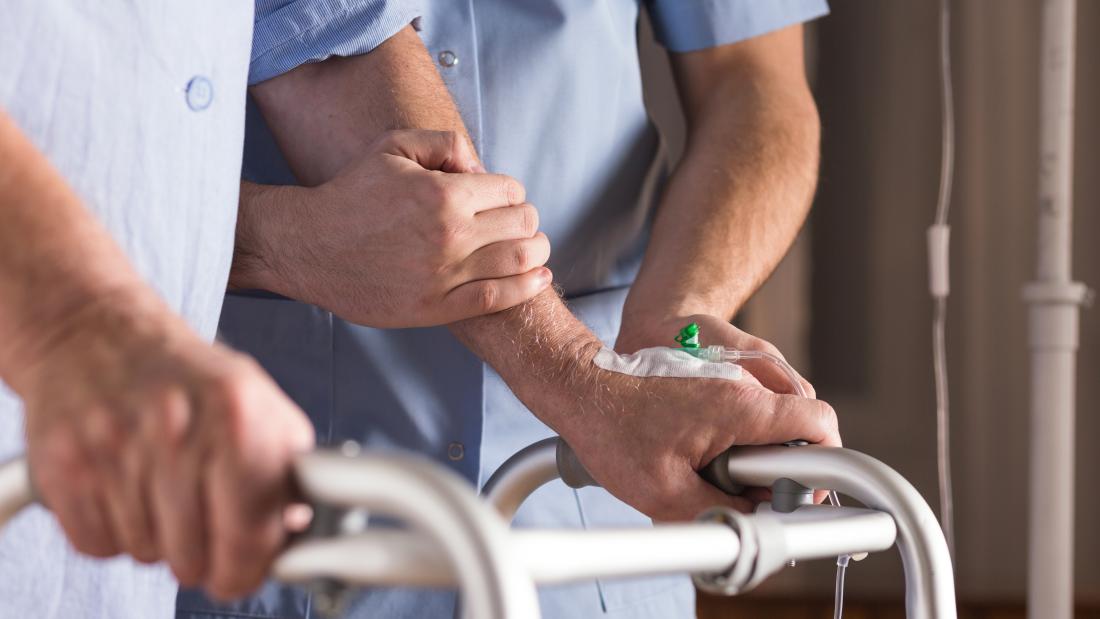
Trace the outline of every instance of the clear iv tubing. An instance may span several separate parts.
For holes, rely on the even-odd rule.
[[[736,363],[746,360],[764,360],[781,370],[785,375],[797,395],[804,398],[809,397],[798,375],[789,363],[780,357],[763,351],[753,351],[729,349],[719,345],[712,345],[707,347],[695,348],[684,348],[680,349],[708,362],[719,363],[723,362]],[[834,619],[841,619],[843,610],[843,597],[846,571],[851,555],[842,555],[837,558],[837,566],[834,607]],[[835,507],[841,507],[838,495],[835,491],[829,490],[828,495],[828,501]]]

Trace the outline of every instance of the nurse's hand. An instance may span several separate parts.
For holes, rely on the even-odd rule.
[[[580,364],[554,396],[544,392],[524,399],[528,406],[554,410],[552,426],[567,440],[595,480],[617,497],[656,520],[690,520],[708,507],[722,505],[748,512],[753,504],[746,498],[729,496],[703,480],[696,472],[730,446],[778,444],[797,439],[829,446],[841,446],[836,414],[826,402],[773,392],[753,380],[729,381],[718,379],[639,378],[598,369],[590,363],[600,345],[595,342],[579,356]]]
[[[284,511],[291,499],[290,470],[295,454],[312,449],[314,437],[309,421],[251,359],[200,339],[149,292],[126,292],[76,308],[64,324],[53,326],[45,344],[32,352],[12,385],[25,402],[28,455],[35,488],[77,550],[100,558],[125,553],[143,562],[166,561],[183,585],[203,585],[214,597],[240,597],[260,585],[285,538]]]
[[[457,133],[407,130],[385,133],[335,178],[315,188],[243,185],[236,254],[230,284],[238,288],[261,288],[326,308],[344,319],[368,326],[392,328],[438,325],[507,309],[533,297],[551,284],[551,272],[543,266],[551,253],[548,238],[538,231],[538,212],[526,202],[524,186],[508,176],[484,173],[467,141]]]

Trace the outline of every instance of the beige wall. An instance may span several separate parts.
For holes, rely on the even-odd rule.
[[[819,393],[838,409],[847,444],[886,460],[914,482],[935,507],[934,416],[930,362],[930,303],[927,296],[924,232],[933,215],[938,184],[940,110],[937,74],[937,1],[832,0],[833,14],[815,28],[817,89],[824,124],[823,175],[814,216],[817,224],[745,312],[747,328],[778,343],[803,370],[823,376],[844,376],[845,368],[862,368],[865,386],[818,384]],[[952,209],[952,286],[948,326],[960,594],[968,599],[1022,599],[1026,574],[1027,378],[1025,314],[1018,292],[1032,272],[1036,191],[1038,2],[1034,0],[955,0],[953,37],[958,130],[958,165]],[[1096,167],[1100,153],[1100,1],[1080,1],[1079,30],[1075,269],[1079,280],[1100,286],[1100,174]],[[1083,314],[1078,423],[1077,591],[1080,599],[1100,601],[1100,417],[1100,321],[1094,311]],[[661,51],[646,46],[641,53],[648,68],[647,95],[676,152],[682,142],[682,125]],[[894,595],[900,588],[900,565],[894,553],[853,565],[848,583],[853,595]],[[811,358],[838,365],[810,367],[810,313],[830,294],[830,323],[812,325],[863,345],[858,359],[841,350],[817,352]],[[831,566],[824,562],[791,569],[767,585],[766,590],[825,595],[832,589]]]

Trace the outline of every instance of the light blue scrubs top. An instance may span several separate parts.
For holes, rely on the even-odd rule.
[[[219,319],[231,258],[239,188],[253,5],[251,1],[197,0],[167,2],[143,0],[3,0],[0,6],[0,106],[48,159],[117,241],[146,280],[203,336],[212,340]],[[28,509],[0,533],[0,617],[15,619],[166,619],[173,616],[177,585],[165,566],[141,566],[128,558],[97,560],[75,554],[53,517],[41,508]],[[23,452],[23,416],[20,401],[0,385],[0,460]]]
[[[256,50],[251,79],[260,82],[300,63],[367,51],[421,14],[421,33],[488,169],[513,175],[527,186],[529,200],[539,208],[541,226],[554,244],[550,264],[574,311],[610,346],[617,333],[623,300],[641,259],[653,210],[666,173],[659,137],[643,106],[636,31],[641,4],[650,9],[659,40],[676,53],[738,41],[825,14],[825,0],[431,0],[418,2],[275,2],[287,16],[277,60]],[[264,294],[229,296],[219,331],[228,342],[256,356],[313,418],[321,443],[338,444],[351,438],[374,448],[412,450],[456,470],[473,484],[481,484],[513,452],[551,434],[512,394],[498,375],[463,347],[443,328],[387,331],[354,326],[314,307]],[[541,590],[543,616],[550,619],[605,616],[668,619],[694,616],[694,594],[686,576],[592,581]],[[649,520],[600,489],[571,490],[558,482],[538,490],[518,512],[516,526],[559,527],[648,526]],[[310,616],[310,598],[300,591],[269,585],[261,594],[228,608],[214,606],[194,592],[181,593],[180,618],[205,619],[233,616],[292,618]],[[453,593],[379,589],[356,595],[347,616],[361,618],[451,617],[455,610]],[[244,169],[247,177],[266,184],[294,182],[259,114],[250,107]],[[257,40],[268,38],[260,21],[257,25]]]

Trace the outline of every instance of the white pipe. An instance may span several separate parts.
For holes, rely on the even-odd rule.
[[[1072,0],[1044,0],[1042,13],[1040,95],[1040,142],[1038,231],[1036,280],[1024,287],[1024,298],[1029,307],[1029,345],[1031,356],[1031,426],[1029,539],[1028,614],[1031,619],[1070,619],[1073,615],[1075,404],[1076,351],[1078,346],[1079,307],[1087,295],[1084,286],[1071,280],[1072,222],[1073,138],[1076,1]]]
[[[539,610],[534,584],[522,569],[522,563],[508,543],[508,529],[504,522],[470,490],[463,480],[447,470],[417,458],[395,455],[384,456],[368,454],[353,458],[325,452],[314,452],[300,457],[295,467],[300,487],[309,500],[340,507],[363,507],[382,514],[399,518],[427,536],[436,545],[436,562],[445,562],[458,574],[464,616],[473,619],[538,618]],[[287,563],[280,560],[274,565],[273,574],[279,579]]]
[[[1037,272],[1039,280],[1069,281],[1071,276],[1073,147],[1076,0],[1043,0],[1041,45],[1040,104],[1039,250],[1037,256]]]

